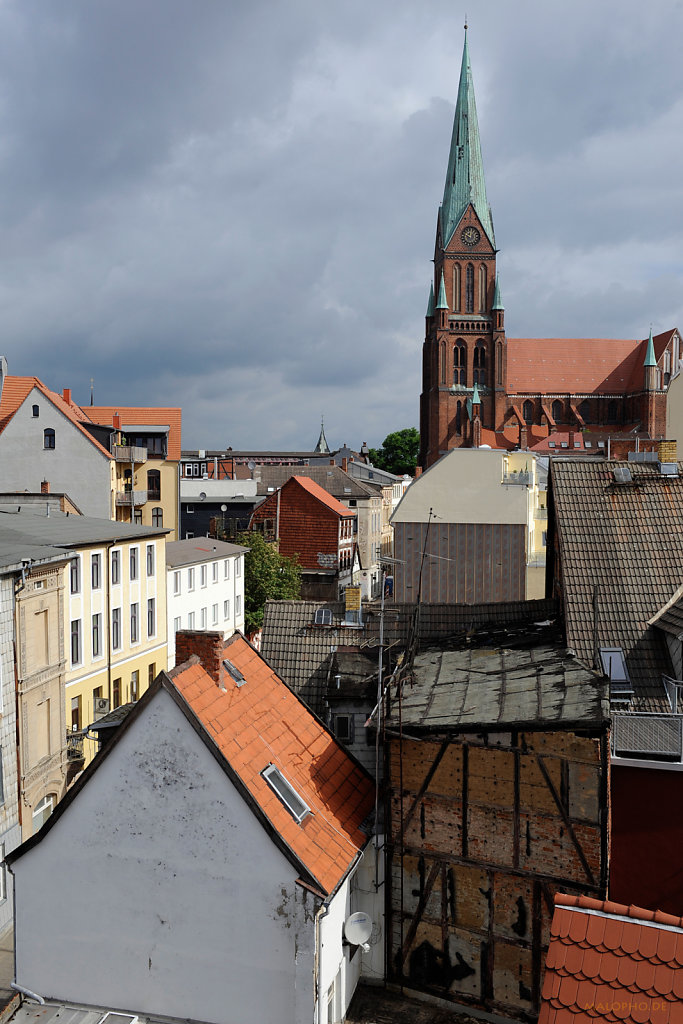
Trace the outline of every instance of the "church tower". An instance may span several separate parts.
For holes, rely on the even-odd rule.
[[[466,29],[456,108],[444,192],[437,222],[433,280],[430,287],[423,352],[423,380],[420,415],[421,465],[425,469],[451,448],[476,444],[482,428],[491,428],[502,419],[505,402],[506,370],[506,345],[504,315],[496,273],[496,250],[492,218],[487,199]],[[478,408],[479,430],[474,431],[473,399],[476,391],[480,403]]]

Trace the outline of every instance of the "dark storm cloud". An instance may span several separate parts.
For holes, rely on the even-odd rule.
[[[388,431],[417,422],[422,339],[438,205],[442,192],[461,54],[463,14],[433,0],[360,2],[172,0],[65,0],[57,6],[16,0],[0,4],[0,307],[10,372],[36,374],[55,390],[67,386],[86,404],[91,376],[99,404],[181,404],[185,446],[300,447],[315,443],[322,413],[330,443],[379,443]],[[493,208],[508,332],[512,335],[636,337],[683,322],[680,249],[683,200],[680,171],[683,117],[677,47],[683,25],[681,3],[665,0],[647,12],[630,0],[566,5],[539,0],[492,0],[470,14],[470,44],[489,195]]]

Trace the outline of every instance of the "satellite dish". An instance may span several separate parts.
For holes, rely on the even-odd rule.
[[[207,495],[206,496],[206,492],[201,491],[199,495],[200,500],[205,500]]]
[[[372,933],[373,923],[370,915],[364,912],[357,912],[350,915],[345,922],[344,927],[344,933],[348,942],[353,945],[366,945]]]
[[[227,506],[226,504],[222,504],[221,507],[221,511],[223,512],[227,511]]]

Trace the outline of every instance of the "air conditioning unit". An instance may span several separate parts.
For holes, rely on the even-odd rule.
[[[98,697],[94,699],[94,716],[100,717],[109,713],[110,709],[110,698]]]

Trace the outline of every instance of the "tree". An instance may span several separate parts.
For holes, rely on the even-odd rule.
[[[384,440],[381,449],[370,449],[370,459],[373,465],[380,469],[383,469],[400,476],[405,474],[414,475],[416,465],[419,452],[420,441],[419,432],[416,428],[406,428],[389,434]]]
[[[247,532],[239,535],[236,542],[250,549],[245,554],[244,600],[245,604],[245,629],[248,634],[258,631],[263,623],[263,612],[266,601],[274,599],[296,599],[300,598],[301,580],[301,568],[296,557],[291,558],[280,554],[274,546],[267,543],[261,534],[254,532]]]

